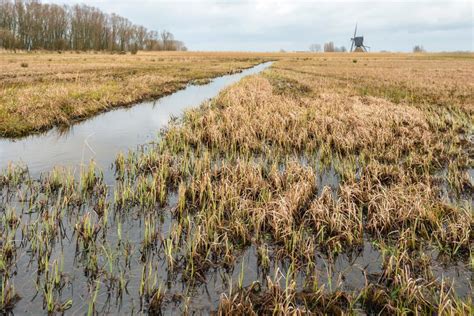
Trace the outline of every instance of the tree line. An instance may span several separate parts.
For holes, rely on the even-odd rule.
[[[343,46],[339,47],[335,46],[334,42],[331,41],[324,44],[323,49],[324,52],[347,52],[347,50],[345,46]],[[321,50],[321,45],[316,43],[310,45],[309,50],[312,52],[320,52]]]
[[[116,14],[107,14],[95,7],[84,5],[77,5],[73,6],[41,3],[37,0],[0,0],[0,48],[12,50],[69,50],[126,51],[135,52],[139,50],[187,50],[181,41],[175,40],[173,34],[165,30],[160,32],[149,30],[142,26],[134,24],[127,19]]]

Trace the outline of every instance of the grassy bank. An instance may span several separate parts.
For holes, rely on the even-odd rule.
[[[173,52],[151,53],[141,53],[134,55],[79,53],[0,53],[0,137],[14,137],[45,130],[56,125],[67,125],[76,120],[83,119],[115,107],[129,105],[139,101],[159,97],[183,88],[190,82],[203,83],[211,78],[241,70],[263,61],[264,56],[256,54],[182,53]]]

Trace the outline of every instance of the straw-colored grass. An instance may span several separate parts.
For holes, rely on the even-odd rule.
[[[68,125],[76,120],[83,119],[118,106],[126,106],[140,101],[159,97],[183,88],[189,83],[203,83],[214,77],[238,71],[264,61],[265,56],[258,55],[238,54],[158,52],[154,53],[140,53],[136,55],[125,55],[98,53],[73,53],[65,52],[61,54],[55,53],[0,53],[0,136],[19,136],[44,130],[56,125]]]

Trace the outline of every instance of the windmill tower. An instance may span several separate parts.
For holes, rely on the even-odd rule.
[[[364,38],[363,36],[358,36],[356,35],[357,29],[357,22],[356,24],[353,38],[351,38],[351,47],[350,52],[356,51],[354,52],[367,52],[367,48],[371,48],[363,44]],[[354,48],[355,45],[355,50]]]

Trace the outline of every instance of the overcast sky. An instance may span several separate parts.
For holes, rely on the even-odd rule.
[[[373,51],[387,50],[396,51],[410,51],[414,45],[419,44],[431,51],[473,50],[474,37],[473,32],[473,1],[446,0],[396,1],[372,1],[348,0],[342,1],[274,0],[138,0],[53,0],[48,2],[72,4],[81,3],[98,7],[108,13],[114,12],[150,29],[159,30],[166,29],[172,32],[177,39],[184,41],[190,50],[231,50],[246,51],[307,50],[310,44],[332,41],[338,46],[350,47],[350,38],[353,34],[355,24],[358,22],[358,34],[365,36],[365,44],[371,47]]]

